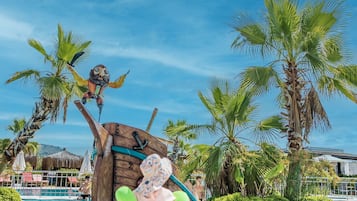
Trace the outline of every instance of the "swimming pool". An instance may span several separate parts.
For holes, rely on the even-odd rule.
[[[78,200],[76,199],[23,199],[23,201],[65,201],[74,200]],[[81,201],[80,199],[79,201]],[[84,201],[83,199],[82,201]]]
[[[78,192],[78,188],[20,188],[16,190],[20,193],[22,200],[27,201],[39,201],[37,200],[46,201],[60,201],[77,200],[77,197],[81,194]]]

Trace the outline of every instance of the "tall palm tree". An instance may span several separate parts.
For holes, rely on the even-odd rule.
[[[43,55],[45,62],[48,62],[52,65],[48,72],[41,72],[35,69],[30,69],[18,72],[17,72],[6,81],[7,84],[17,80],[24,79],[33,79],[35,84],[39,87],[40,96],[40,100],[35,103],[35,107],[32,116],[26,123],[24,127],[17,135],[10,145],[6,148],[5,152],[7,163],[12,163],[18,153],[23,150],[29,139],[34,137],[35,132],[41,128],[43,123],[50,118],[52,123],[56,121],[59,115],[61,107],[63,110],[63,120],[65,123],[68,103],[72,96],[76,95],[80,96],[82,91],[73,80],[66,76],[66,63],[71,60],[76,53],[83,51],[88,48],[91,42],[90,41],[82,42],[76,42],[73,37],[72,32],[65,33],[60,25],[58,25],[58,31],[57,35],[56,48],[53,55],[49,54],[44,48],[42,44],[38,41],[33,39],[28,40],[29,45]]]
[[[187,141],[196,139],[197,137],[196,133],[193,132],[189,130],[189,126],[185,120],[178,120],[175,124],[172,120],[168,120],[168,122],[164,130],[164,133],[169,139],[173,143],[172,152],[170,157],[173,162],[178,162],[179,158],[179,157],[183,155],[187,146]]]
[[[203,169],[206,176],[205,180],[207,185],[215,196],[233,193],[238,191],[245,192],[244,188],[245,184],[243,177],[244,173],[244,163],[246,163],[249,155],[247,148],[242,142],[242,134],[249,132],[259,134],[257,133],[271,134],[265,136],[273,136],[280,132],[279,128],[282,127],[279,123],[281,119],[277,116],[270,117],[260,122],[253,120],[252,116],[258,107],[253,104],[253,93],[244,90],[232,91],[226,81],[223,86],[218,83],[214,84],[209,95],[205,96],[202,92],[199,92],[199,98],[210,114],[212,118],[211,123],[206,125],[197,125],[195,129],[200,132],[208,132],[218,136],[218,140],[211,147],[203,146],[199,146],[198,149],[205,150],[202,157],[199,153],[190,156],[194,158],[190,166],[190,170],[200,169],[199,165],[194,168],[192,164],[198,165],[203,164]]]
[[[264,0],[267,11],[263,23],[255,22],[242,15],[238,18],[234,28],[239,34],[232,44],[232,47],[247,51],[251,53],[260,55],[264,58],[273,58],[271,63],[266,66],[253,66],[246,69],[241,75],[242,80],[241,84],[245,87],[255,89],[260,93],[264,92],[273,87],[278,87],[281,91],[280,96],[283,110],[282,114],[286,121],[286,135],[288,140],[289,158],[289,170],[285,195],[290,201],[299,199],[301,187],[301,166],[300,153],[304,142],[308,142],[308,138],[312,128],[329,129],[330,125],[327,115],[320,101],[319,92],[330,95],[338,93],[357,103],[356,91],[357,81],[357,66],[347,66],[343,64],[344,54],[342,47],[341,26],[337,23],[344,18],[338,15],[341,14],[341,1],[318,1],[299,7],[297,1],[283,0]]]

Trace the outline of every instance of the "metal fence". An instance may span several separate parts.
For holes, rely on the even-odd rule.
[[[30,172],[24,172],[16,174],[10,175],[4,175],[0,176],[0,186],[17,187],[36,187],[43,186],[64,187],[71,187],[79,186],[80,181],[84,178],[80,178],[78,172],[74,172],[52,171],[32,171]],[[75,178],[74,181],[70,179]]]
[[[0,187],[10,187],[16,189],[20,194],[22,198],[31,199],[36,199],[46,197],[53,199],[54,198],[59,198],[63,199],[74,198],[78,197],[80,193],[78,191],[80,184],[85,178],[79,176],[78,172],[49,171],[33,171],[29,172],[24,172],[16,174],[10,175],[0,175]]]
[[[78,189],[84,178],[79,176],[78,172],[48,171],[32,171],[30,175],[40,175],[40,179],[34,180],[34,176],[31,181],[26,180],[25,176],[25,172],[12,175],[4,175],[0,176],[0,186],[14,188],[19,191],[22,196],[78,196]],[[345,178],[341,177],[338,182],[332,182],[330,179],[322,177],[306,177],[302,182],[302,195],[323,195],[330,196],[357,197],[357,178]],[[273,188],[277,191],[283,193],[284,185],[282,184],[276,184]]]
[[[347,178],[341,177],[338,182],[333,182],[327,178],[319,177],[306,177],[303,183],[303,187],[302,189],[303,193],[313,195],[337,195],[352,196],[356,196],[357,198],[357,178]]]

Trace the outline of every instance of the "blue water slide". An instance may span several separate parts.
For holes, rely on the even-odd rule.
[[[146,155],[140,152],[136,151],[135,150],[120,146],[112,146],[112,150],[115,152],[127,155],[143,160],[147,157]],[[172,174],[170,177],[170,180],[176,184],[179,188],[187,194],[191,200],[192,201],[197,201],[197,200],[185,185],[181,182]]]

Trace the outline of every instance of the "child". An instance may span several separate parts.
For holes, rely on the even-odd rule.
[[[90,176],[86,175],[88,176],[85,176],[85,180],[81,185],[79,189],[79,192],[81,192],[81,194],[77,199],[77,200],[81,200],[83,199],[87,200],[88,197],[88,201],[89,200],[91,193],[91,187]]]

